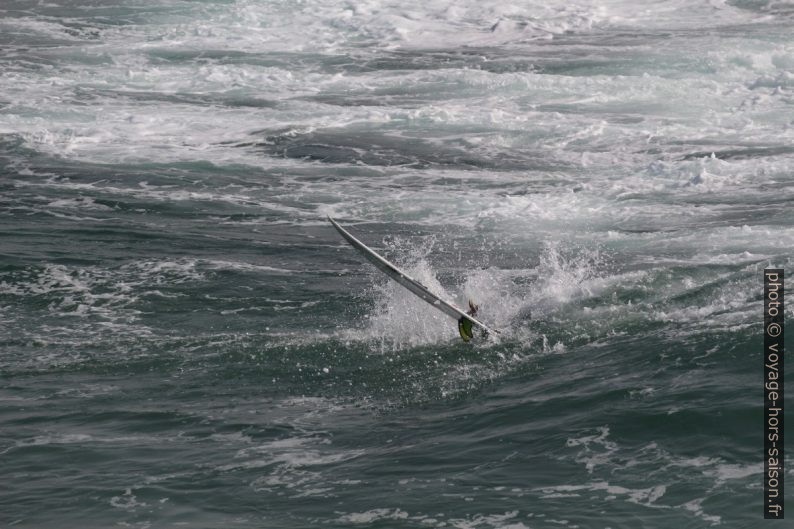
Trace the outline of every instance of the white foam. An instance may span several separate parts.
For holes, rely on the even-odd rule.
[[[465,518],[452,518],[447,521],[453,527],[460,529],[475,529],[483,526],[498,529],[518,528],[525,527],[522,523],[514,520],[518,515],[518,511],[508,511],[502,514],[492,514],[488,515],[478,514]]]
[[[713,525],[721,524],[722,517],[718,515],[711,515],[704,512],[701,505],[705,498],[699,498],[686,503],[681,506],[684,509],[694,514],[705,521]]]
[[[748,47],[746,42],[728,42],[703,51],[719,66],[716,78],[726,86],[702,81],[703,71],[693,78],[647,76],[575,77],[517,72],[496,73],[463,68],[415,72],[374,71],[362,76],[258,63],[262,53],[347,54],[354,60],[366,61],[374,53],[396,50],[497,46],[519,52],[534,41],[601,32],[699,28],[753,22],[764,18],[731,6],[677,1],[656,3],[639,8],[624,1],[560,3],[533,2],[508,6],[496,1],[461,2],[441,1],[380,4],[372,1],[343,6],[326,0],[315,0],[291,8],[249,0],[221,6],[156,11],[146,23],[94,27],[81,36],[58,20],[28,17],[3,20],[9,28],[78,41],[90,35],[92,46],[45,50],[62,62],[73,62],[68,69],[54,68],[48,82],[42,82],[42,72],[16,67],[3,92],[12,105],[0,117],[0,131],[21,133],[33,146],[71,157],[92,160],[194,160],[198,158],[262,164],[261,157],[219,144],[226,139],[236,143],[265,123],[307,131],[356,123],[432,122],[453,128],[466,123],[512,132],[507,135],[486,134],[472,140],[495,146],[513,143],[520,149],[540,133],[540,145],[558,154],[572,146],[576,161],[584,159],[578,144],[590,142],[589,163],[618,159],[630,162],[649,137],[686,137],[684,130],[701,131],[710,126],[719,138],[726,126],[743,134],[758,127],[733,117],[738,107],[750,115],[775,108],[780,98],[771,93],[758,101],[753,100],[765,82],[746,87],[747,71],[772,83],[791,71],[789,44]],[[377,91],[404,85],[408,94],[430,84],[464,88],[458,95],[414,109],[382,109],[364,106],[335,107],[293,98],[321,93],[365,93],[385,97]],[[601,118],[534,110],[533,105],[553,103],[598,109],[659,108],[658,101],[675,100],[678,114],[718,112],[723,119],[716,126],[701,121],[657,120],[651,111],[647,123],[639,126],[612,124]],[[156,98],[147,101],[146,94],[207,96],[229,94],[280,101],[282,106],[236,109],[218,105],[207,108],[178,100],[165,104]],[[241,62],[190,59],[197,49],[242,56]],[[599,137],[627,147],[604,156]],[[702,187],[723,185],[705,172],[697,183]],[[762,129],[752,133],[779,134],[787,131]],[[186,54],[181,60],[167,60],[170,54]],[[516,136],[531,123],[534,132]],[[99,64],[77,59],[104,59]],[[742,108],[743,100],[755,101]]]
[[[110,504],[114,507],[129,511],[134,511],[140,507],[146,507],[149,505],[145,502],[139,501],[131,488],[127,488],[122,496],[113,496],[110,501]]]
[[[566,446],[571,447],[581,447],[578,452],[575,458],[577,462],[584,463],[588,473],[592,474],[597,466],[601,466],[609,463],[614,455],[620,448],[615,442],[608,439],[609,431],[609,426],[598,427],[599,434],[588,435],[577,438],[568,438],[566,442]]]
[[[409,517],[407,512],[397,508],[394,509],[380,508],[358,513],[352,513],[341,516],[338,521],[342,523],[365,524],[380,520],[403,520]]]
[[[763,473],[763,463],[745,465],[721,463],[716,465],[712,468],[704,470],[704,475],[711,477],[715,479],[715,486],[719,486],[730,480],[739,480],[744,479],[750,476],[758,475]]]

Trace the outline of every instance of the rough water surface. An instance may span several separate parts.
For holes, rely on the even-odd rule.
[[[366,1],[5,0],[0,7],[0,459],[5,485],[0,492],[0,526],[26,528],[186,527],[197,528],[447,528],[470,529],[759,527],[762,514],[761,272],[765,266],[792,267],[794,239],[794,6],[773,0],[628,2]],[[329,215],[448,300],[480,303],[482,320],[504,331],[495,340],[463,345],[452,320],[383,277],[348,246],[325,220]]]

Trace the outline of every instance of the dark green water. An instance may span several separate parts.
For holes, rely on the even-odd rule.
[[[0,527],[48,528],[163,527],[218,528],[641,528],[762,527],[762,270],[769,265],[791,269],[794,241],[791,98],[794,69],[791,13],[776,3],[535,4],[509,6],[495,2],[345,3],[55,1],[47,4],[15,0],[0,7],[0,459]],[[494,340],[462,344],[453,321],[388,281],[349,247],[324,219],[328,215],[455,304],[478,301],[483,320],[504,331]]]

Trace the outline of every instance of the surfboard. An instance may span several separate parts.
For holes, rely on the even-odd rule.
[[[426,287],[367,246],[338,224],[330,215],[328,219],[334,227],[346,241],[371,263],[393,280],[401,285],[424,301],[458,321],[462,318],[467,320],[487,333],[498,334],[496,330],[489,327],[453,304],[434,294]]]

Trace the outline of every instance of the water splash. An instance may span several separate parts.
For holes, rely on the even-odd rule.
[[[431,237],[414,246],[402,239],[391,240],[389,252],[396,249],[401,253],[395,257],[406,273],[426,286],[431,292],[465,309],[469,299],[480,306],[478,317],[502,331],[500,338],[525,342],[534,340],[539,337],[532,332],[533,318],[541,319],[565,305],[588,299],[601,293],[609,282],[606,268],[607,260],[601,250],[576,247],[566,248],[560,242],[548,242],[536,260],[527,257],[528,268],[509,269],[492,266],[467,270],[458,284],[443,284],[439,278],[439,271],[432,263],[431,254],[436,241]],[[365,315],[366,328],[356,337],[380,342],[392,350],[458,340],[455,321],[426,303],[401,286],[378,275],[373,271],[375,284],[364,295],[372,300],[373,309]],[[563,350],[565,345],[559,344],[549,350]]]

